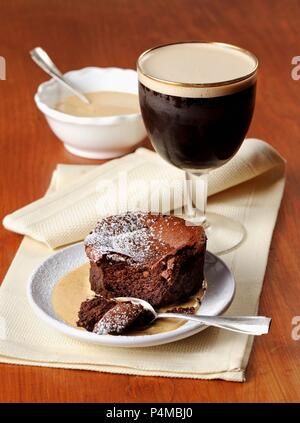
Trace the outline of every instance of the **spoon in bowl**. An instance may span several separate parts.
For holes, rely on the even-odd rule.
[[[152,313],[153,317],[152,324],[156,319],[163,318],[176,318],[195,322],[207,326],[211,326],[250,335],[258,335],[267,334],[269,331],[272,319],[264,316],[238,316],[234,317],[230,316],[227,317],[219,316],[191,315],[171,312],[157,313],[155,310],[147,301],[132,297],[118,297],[114,300],[121,302],[131,302],[134,304],[139,304]]]
[[[64,87],[68,89],[74,94],[82,101],[87,104],[90,104],[90,100],[73,85],[73,84],[66,80],[64,76],[59,70],[46,52],[40,47],[36,47],[30,51],[30,55],[34,62],[48,74],[64,86]]]

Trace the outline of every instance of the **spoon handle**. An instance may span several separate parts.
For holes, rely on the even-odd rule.
[[[89,99],[83,94],[71,83],[65,79],[63,75],[55,65],[51,59],[45,51],[41,47],[37,47],[30,51],[30,54],[34,62],[48,74],[63,85],[84,102],[88,105],[90,103]]]
[[[204,324],[204,325],[216,327],[232,331],[243,333],[250,335],[260,335],[268,333],[271,323],[271,318],[263,316],[247,316],[233,317],[211,316],[191,315],[175,313],[159,313],[156,318],[175,318],[192,321]]]

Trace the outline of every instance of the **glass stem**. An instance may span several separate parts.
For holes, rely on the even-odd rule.
[[[188,219],[192,219],[196,217],[196,209],[194,208],[193,199],[193,180],[192,176],[189,172],[185,171],[186,194],[186,207],[185,214]]]
[[[197,220],[197,222],[205,227],[207,225],[206,216],[208,179],[208,173],[203,173],[195,175],[196,177],[193,178],[191,173],[185,171],[186,187],[186,194],[187,198],[186,207],[186,216],[190,219]],[[192,202],[194,197],[194,203]]]

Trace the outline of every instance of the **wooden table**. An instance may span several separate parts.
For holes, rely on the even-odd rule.
[[[46,0],[1,0],[0,27],[0,55],[7,59],[7,81],[0,81],[0,145],[1,217],[43,195],[48,185],[51,173],[57,163],[92,163],[67,153],[50,130],[34,103],[33,98],[37,85],[47,78],[32,62],[27,51],[36,46],[43,46],[65,71],[91,65],[104,66],[135,67],[136,58],[143,50],[160,43],[192,39],[217,40],[240,45],[255,52],[261,60],[256,111],[249,135],[265,139],[277,148],[288,161],[286,189],[273,239],[260,307],[260,313],[274,316],[271,334],[257,339],[249,363],[246,383],[131,376],[0,364],[0,401],[41,401],[46,402],[105,401],[158,401],[231,402],[300,401],[300,343],[291,339],[292,317],[300,314],[300,243],[297,224],[300,205],[300,82],[291,78],[291,58],[300,54],[299,34],[300,28],[300,0]],[[21,236],[8,232],[1,227],[0,280],[4,276],[21,240]]]

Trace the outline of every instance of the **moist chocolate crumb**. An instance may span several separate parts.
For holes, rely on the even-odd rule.
[[[144,307],[140,304],[135,304],[131,302],[120,302],[104,314],[104,315],[100,320],[95,326],[93,332],[100,335],[104,334],[119,335],[125,332],[130,329],[139,327],[146,324],[146,322],[150,323],[153,319],[153,314],[144,309]]]
[[[77,327],[82,327],[89,331],[93,331],[95,325],[103,316],[109,310],[116,305],[116,301],[111,299],[107,299],[101,296],[96,296],[92,299],[88,299],[82,303],[78,315],[79,319],[77,322]]]
[[[81,305],[78,315],[79,319],[76,325],[84,328],[88,331],[100,334],[112,334],[117,335],[126,332],[127,330],[145,327],[150,324],[154,317],[151,311],[147,310],[140,304],[135,304],[131,302],[121,302],[111,299],[107,299],[101,296],[95,296],[94,298],[84,301]]]

